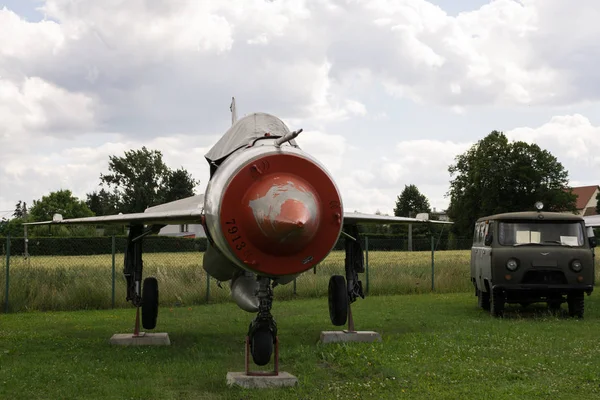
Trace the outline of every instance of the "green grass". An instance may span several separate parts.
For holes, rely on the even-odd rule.
[[[172,343],[170,347],[111,347],[107,342],[112,333],[131,331],[134,313],[132,309],[94,311],[0,314],[0,399],[76,398],[95,399],[351,399],[359,398],[458,399],[565,399],[600,397],[600,340],[600,300],[596,294],[586,298],[586,317],[582,320],[549,314],[543,306],[532,306],[527,312],[512,307],[504,319],[494,319],[476,307],[476,297],[466,293],[370,297],[356,303],[353,309],[357,329],[374,329],[383,335],[383,343],[321,345],[316,343],[321,330],[333,329],[328,319],[326,298],[275,302],[273,312],[278,321],[281,346],[281,369],[299,377],[299,387],[288,389],[250,390],[226,387],[226,372],[243,370],[243,338],[252,315],[239,310],[232,304],[201,305],[188,308],[161,309],[157,330],[169,332]]]
[[[111,308],[112,277],[111,268],[112,260],[111,255],[93,256],[33,256],[26,260],[21,257],[11,257],[9,301],[10,311],[104,309]],[[202,253],[149,253],[144,255],[144,276],[155,276],[159,279],[161,303],[165,305],[183,306],[207,303],[206,274],[202,267]],[[431,291],[431,252],[385,252],[369,252],[369,292],[373,295],[422,293]],[[316,269],[316,274],[311,270],[303,274],[297,280],[295,297],[293,293],[293,284],[276,287],[276,295],[281,299],[322,297],[327,295],[328,280],[332,274],[344,274],[344,252],[332,252]],[[435,285],[438,292],[462,292],[471,290],[469,279],[470,251],[439,251],[435,257]],[[116,307],[128,306],[125,300],[125,283],[122,274],[123,254],[116,254]],[[212,303],[230,301],[228,283],[219,288],[215,280],[211,278],[209,298]],[[4,267],[0,273],[0,304],[3,310],[5,277]],[[362,277],[366,289],[366,275]]]

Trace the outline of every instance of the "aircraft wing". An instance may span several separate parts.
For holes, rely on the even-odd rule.
[[[108,224],[119,224],[123,225],[133,223],[148,225],[172,225],[196,223],[201,223],[202,209],[193,209],[195,210],[163,211],[154,211],[139,213],[124,214],[105,216],[65,219],[57,216],[51,221],[24,223],[24,225],[46,225],[50,224],[65,225],[80,225],[91,224],[95,225]]]
[[[595,215],[591,216],[585,216],[584,218],[585,224],[586,226],[595,227],[600,227],[600,215]]]
[[[429,220],[427,214],[418,214],[416,218],[389,216],[378,215],[374,214],[366,214],[354,212],[344,212],[344,223],[357,224],[399,224],[422,223],[445,224],[452,224],[452,222],[447,221]]]

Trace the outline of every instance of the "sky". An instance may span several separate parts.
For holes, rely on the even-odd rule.
[[[504,132],[511,139],[535,143],[554,154],[568,171],[571,186],[600,184],[600,43],[600,4],[595,0],[501,0],[491,1],[469,0],[238,0],[234,1],[84,0],[0,0],[0,217],[9,216],[19,200],[29,203],[53,191],[68,189],[81,199],[98,188],[101,173],[107,173],[109,156],[144,147],[161,151],[170,169],[185,168],[200,182],[195,192],[203,193],[208,181],[208,165],[203,156],[231,124],[229,105],[235,95],[238,115],[264,111],[282,119],[291,130],[304,129],[297,141],[300,147],[320,160],[336,179],[346,211],[393,213],[396,198],[408,184],[415,184],[438,211],[448,207],[449,167],[457,156],[495,129]]]

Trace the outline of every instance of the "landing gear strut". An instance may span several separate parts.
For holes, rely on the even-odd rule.
[[[143,283],[143,293],[142,290],[142,273],[143,269],[142,250],[142,241],[144,237],[152,233],[158,232],[163,226],[161,225],[154,225],[146,229],[141,225],[131,225],[129,231],[126,250],[124,257],[124,268],[123,273],[126,279],[127,291],[126,300],[131,302],[136,308],[136,319],[134,331],[134,336],[139,336],[139,322],[140,306],[142,309],[142,326],[146,329],[155,329],[158,310],[158,284],[156,278],[152,277],[146,278]]]
[[[258,277],[259,289],[258,287],[257,296],[259,300],[259,307],[258,314],[254,320],[250,323],[246,341],[246,371],[247,375],[258,374],[249,372],[248,352],[252,355],[254,363],[260,366],[268,364],[275,348],[275,370],[274,375],[278,374],[278,352],[277,325],[270,311],[272,307],[273,299],[273,292],[270,278],[262,277]]]
[[[351,304],[359,297],[364,299],[364,295],[362,283],[359,279],[358,273],[365,273],[362,245],[359,239],[358,227],[354,225],[346,226],[345,256],[345,265],[346,279],[340,275],[335,275],[330,278],[328,292],[330,318],[333,325],[338,326],[345,325],[348,321],[348,332],[354,332],[354,322],[352,317]]]

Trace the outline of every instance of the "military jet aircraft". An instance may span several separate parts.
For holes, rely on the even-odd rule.
[[[156,325],[158,309],[158,284],[156,278],[148,277],[142,281],[142,243],[145,236],[158,232],[164,225],[199,223],[204,227],[209,243],[203,259],[203,267],[209,275],[221,282],[230,282],[232,298],[242,310],[258,314],[249,326],[247,341],[254,363],[262,366],[269,362],[277,342],[277,325],[271,313],[274,286],[290,283],[300,274],[317,266],[331,251],[341,234],[345,235],[345,275],[332,275],[329,284],[329,310],[332,323],[338,327],[347,323],[350,304],[359,297],[364,298],[363,288],[358,274],[364,272],[363,256],[358,224],[449,223],[429,220],[425,213],[414,218],[394,217],[344,212],[340,193],[332,177],[319,162],[301,149],[294,140],[303,130],[292,131],[277,117],[264,113],[255,113],[236,119],[235,99],[231,99],[232,125],[205,156],[210,168],[210,179],[202,202],[184,201],[181,209],[166,207],[169,211],[157,211],[71,219],[64,219],[58,214],[50,221],[30,224],[129,224],[128,240],[124,258],[124,274],[127,284],[127,300],[142,311],[142,324],[145,329],[153,329]]]

